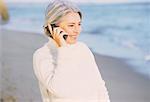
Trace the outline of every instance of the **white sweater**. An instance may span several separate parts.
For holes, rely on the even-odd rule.
[[[50,37],[49,40],[45,45],[38,49],[37,49],[33,55],[33,66],[35,74],[39,82],[40,89],[42,96],[43,102],[110,102],[107,90],[105,86],[105,82],[103,80],[101,76],[94,58],[94,56],[90,49],[87,46],[87,45],[82,42],[78,42],[75,44],[69,45],[65,47],[61,47],[57,48],[55,47],[54,42]]]

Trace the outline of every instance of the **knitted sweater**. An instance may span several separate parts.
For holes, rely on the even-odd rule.
[[[101,76],[100,71],[99,73],[98,67],[95,61],[94,56],[90,49],[87,46],[87,45],[82,42],[78,42],[74,44],[68,45],[64,47],[55,48],[54,41],[50,38],[49,37],[49,41],[40,48],[35,51],[33,55],[33,66],[35,74],[38,80],[43,102],[110,102],[107,90],[105,86],[105,83]]]

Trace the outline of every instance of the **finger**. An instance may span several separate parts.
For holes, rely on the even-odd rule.
[[[58,28],[57,32],[57,36],[58,36],[64,32],[64,31]]]
[[[60,27],[58,27],[59,30],[65,32],[64,29],[63,29]]]
[[[61,33],[60,36],[62,43],[62,45],[66,45],[67,43],[65,37],[64,39],[64,35],[66,35],[66,33]]]
[[[64,36],[68,36],[66,33],[62,32],[59,36],[64,39]]]
[[[52,28],[50,24],[48,24],[48,28],[49,28],[51,35],[53,33],[52,30]]]
[[[61,29],[59,28],[61,27],[57,27],[56,29],[55,27],[55,36],[59,36],[62,32],[65,32]]]
[[[53,35],[55,39],[57,36],[57,31],[58,29],[57,28],[53,28]]]
[[[54,32],[53,36],[56,38],[60,38],[59,37],[61,30],[57,27],[55,27],[53,31]]]

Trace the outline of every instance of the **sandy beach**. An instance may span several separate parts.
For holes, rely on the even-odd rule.
[[[2,65],[0,68],[0,93],[1,95],[0,102],[42,102],[37,80],[34,74],[32,66],[32,56],[35,50],[40,47],[46,42],[47,42],[47,38],[41,34],[37,34],[28,32],[24,32],[5,30],[1,30],[0,34],[1,38],[2,47],[0,51],[2,55],[0,59],[1,59],[1,63]],[[125,59],[122,59],[106,56],[101,55],[93,52],[100,71],[102,76],[106,83],[109,93],[111,102],[150,102],[150,79],[138,73],[133,70],[132,66],[127,64]]]

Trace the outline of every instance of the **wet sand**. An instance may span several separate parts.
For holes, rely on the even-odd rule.
[[[1,38],[1,56],[0,77],[1,85],[0,83],[1,102],[42,102],[37,80],[34,74],[33,68],[32,65],[32,56],[35,50],[40,47],[46,42],[48,41],[46,37],[40,34],[37,34],[28,32],[24,32],[5,30],[1,30],[0,34]],[[150,79],[142,75],[141,75],[133,70],[132,66],[127,64],[125,59],[121,59],[102,55],[93,52],[94,55],[100,71],[108,89],[111,101],[112,102],[150,102]]]

